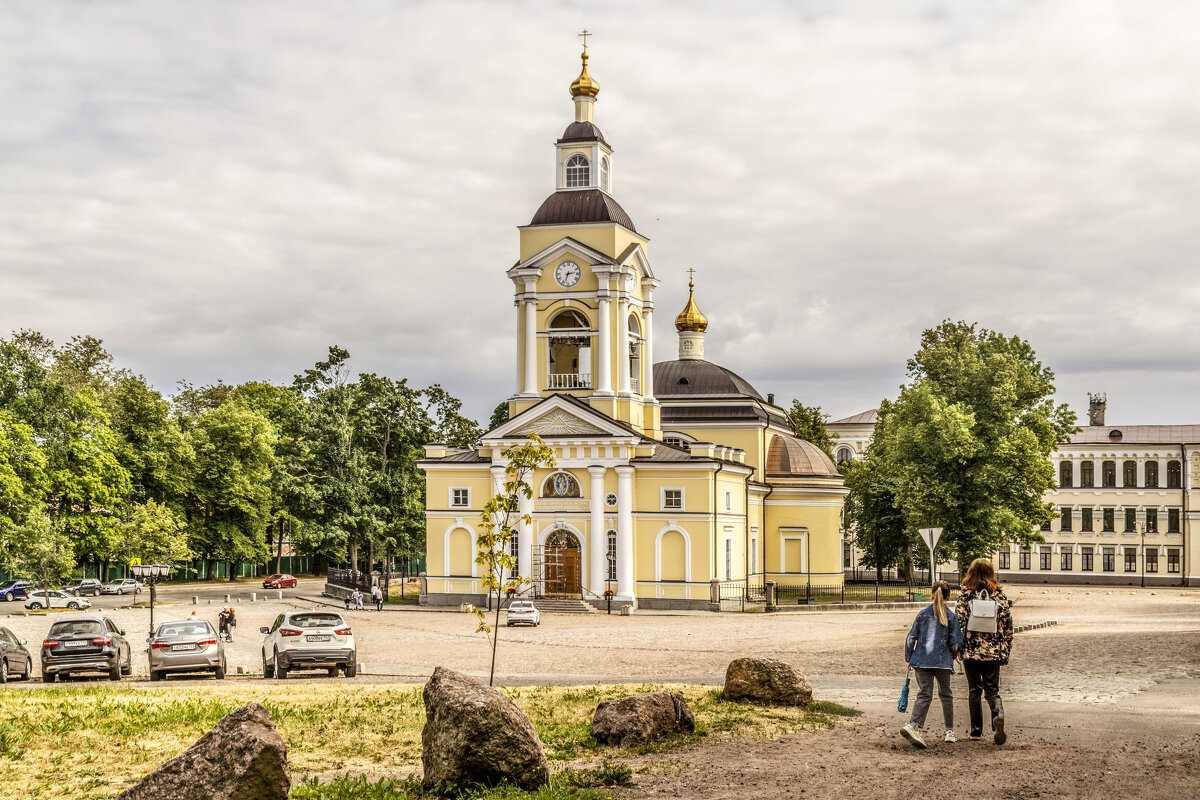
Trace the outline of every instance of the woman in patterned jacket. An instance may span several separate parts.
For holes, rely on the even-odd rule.
[[[981,696],[986,697],[991,713],[991,721],[995,744],[1002,745],[1006,742],[1004,709],[999,693],[999,681],[1000,667],[1008,664],[1013,637],[1011,602],[1006,596],[996,578],[994,569],[989,559],[979,558],[972,562],[963,581],[955,612],[965,637],[961,656],[969,686],[968,703],[970,719],[969,739],[976,740],[982,738],[982,719]],[[996,633],[970,631],[971,600],[980,599],[984,591],[996,604]]]

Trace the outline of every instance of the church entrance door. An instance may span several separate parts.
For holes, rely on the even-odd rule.
[[[543,549],[543,568],[539,576],[542,580],[541,595],[549,597],[580,597],[582,592],[581,549],[579,541],[573,533],[567,530],[559,529],[550,534]]]

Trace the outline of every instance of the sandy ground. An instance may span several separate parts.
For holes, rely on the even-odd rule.
[[[1009,745],[965,742],[966,686],[962,676],[955,677],[957,745],[941,744],[940,707],[931,708],[937,743],[918,753],[897,735],[906,718],[894,709],[904,670],[902,644],[914,611],[735,614],[547,615],[539,628],[502,628],[497,672],[504,683],[686,682],[719,684],[732,657],[767,654],[791,662],[808,677],[817,696],[858,707],[864,716],[831,732],[797,735],[777,741],[723,741],[647,760],[635,786],[622,796],[727,797],[750,788],[759,798],[822,797],[854,787],[878,798],[936,796],[984,791],[999,797],[1200,797],[1200,590],[1011,587],[1016,625],[1056,620],[1056,626],[1018,634],[1010,666],[1002,672],[1002,694],[1007,701]],[[487,675],[488,645],[468,614],[390,608],[384,612],[354,611],[345,614],[355,630],[365,682],[422,681],[439,664],[474,675]],[[241,598],[236,642],[228,647],[229,664],[261,675],[258,626],[269,624],[283,609],[312,607],[320,584],[307,580],[280,600],[249,602],[250,586],[164,590],[156,620],[186,617],[192,595],[200,593],[200,611],[214,621],[226,590]],[[112,608],[109,612],[135,643],[135,681],[151,690],[145,674],[146,609]],[[9,609],[0,603],[0,622],[37,647],[50,624],[44,617],[2,616]],[[129,599],[101,598],[98,606],[128,605]]]

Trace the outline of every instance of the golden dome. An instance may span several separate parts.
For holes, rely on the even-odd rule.
[[[599,85],[589,75],[587,69],[588,54],[586,50],[581,54],[583,66],[579,77],[570,85],[570,92],[573,97],[586,96],[595,98],[598,93]]]
[[[675,326],[679,332],[689,331],[694,332],[702,332],[706,329],[708,320],[698,307],[694,300],[694,283],[689,280],[689,300],[685,307],[675,319]]]

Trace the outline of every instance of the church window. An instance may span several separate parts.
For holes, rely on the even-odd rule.
[[[1145,486],[1149,488],[1157,488],[1159,484],[1159,465],[1157,461],[1148,461],[1145,465]]]
[[[688,378],[684,377],[678,378],[678,385],[689,385],[690,382]]]
[[[587,187],[590,183],[590,165],[587,158],[579,154],[575,154],[568,159],[565,170],[566,186],[570,188]]]
[[[577,498],[581,496],[579,484],[573,476],[564,472],[559,472],[548,477],[543,485],[542,496],[547,498],[564,497]]]
[[[664,437],[664,443],[674,447],[685,451],[689,451],[689,443],[679,437]]]
[[[836,453],[836,462],[839,466],[853,459],[853,451],[848,447],[840,447]]]
[[[1072,487],[1073,481],[1073,462],[1068,460],[1064,460],[1060,462],[1060,478],[1059,483],[1060,487],[1067,488]]]
[[[456,508],[469,507],[469,488],[451,488],[451,506]]]
[[[1102,486],[1105,488],[1116,488],[1116,467],[1114,461],[1104,461],[1102,464]]]
[[[662,489],[662,508],[665,510],[681,510],[683,507],[683,489],[680,488]]]
[[[1137,471],[1137,465],[1136,461],[1128,460],[1123,463],[1123,487],[1136,487],[1137,483],[1136,477]]]
[[[1167,472],[1167,488],[1172,489],[1176,489],[1181,488],[1181,462],[1176,460],[1168,461]]]
[[[611,581],[617,580],[617,568],[616,564],[617,548],[617,535],[615,530],[609,530],[606,535],[607,541],[607,571],[606,580]]]
[[[640,349],[639,342],[641,335],[641,327],[637,317],[631,314],[628,319],[629,365],[629,373],[631,381],[631,390],[636,393],[640,393]]]
[[[1088,460],[1081,462],[1080,468],[1080,487],[1090,488],[1094,487],[1094,461]]]
[[[600,164],[600,177],[601,189],[606,192],[610,192],[610,178],[609,180],[610,166],[609,161],[607,157],[602,156]]]
[[[515,532],[510,536],[509,547],[509,553],[513,560],[512,577],[519,577],[519,551],[518,536]]]
[[[548,389],[586,389],[591,387],[591,342],[589,322],[583,314],[575,310],[565,310],[554,317],[549,324],[548,353]]]
[[[732,539],[726,537],[725,542],[725,580],[732,580]]]

